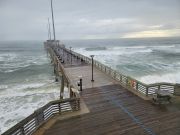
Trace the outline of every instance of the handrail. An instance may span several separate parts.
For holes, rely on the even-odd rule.
[[[72,98],[68,99],[58,100],[52,101],[48,103],[42,107],[38,109],[32,114],[27,117],[5,132],[1,135],[21,135],[19,134],[25,135],[29,135],[35,132],[37,128],[38,128],[44,123],[50,119],[52,117],[57,114],[61,114],[60,115],[66,112],[72,111],[76,111],[80,109],[80,99],[78,98]]]
[[[63,78],[64,76],[69,86],[70,90],[71,94],[70,92],[70,95],[74,95],[75,97],[80,98],[80,95],[76,92],[72,92],[71,88],[73,88],[78,89],[75,84],[73,84],[69,78],[69,77],[66,73],[64,69],[64,67],[61,63],[61,62],[57,56],[57,55],[53,49],[51,48],[49,48],[49,51],[51,55],[54,55],[50,57],[53,59],[53,57],[54,57],[57,63],[56,67],[58,65],[59,68],[57,69],[59,74],[59,70],[62,74],[63,76]]]
[[[113,69],[112,68],[105,65],[96,60],[94,60],[94,66],[99,70],[103,72],[114,79],[120,82],[122,85],[128,89],[134,90],[146,96],[150,96],[158,91],[165,90],[163,91],[168,91],[170,93],[174,94],[177,85],[178,87],[180,84],[172,83],[168,83],[164,82],[151,84],[146,84],[138,80],[128,76],[124,75]],[[70,53],[75,56],[85,61],[86,63],[91,64],[91,59],[88,57],[71,50],[71,51],[68,49],[64,47],[61,47],[61,45],[56,46],[62,49],[63,49],[69,53]]]

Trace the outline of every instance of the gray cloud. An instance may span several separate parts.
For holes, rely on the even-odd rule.
[[[93,38],[117,38],[122,37],[130,33],[146,31],[161,30],[173,30],[172,34],[173,33],[179,32],[180,26],[180,1],[178,0],[122,0],[92,0],[88,1],[84,0],[54,0],[54,6],[55,20],[57,39],[68,39]],[[50,17],[50,0],[0,0],[0,40],[43,40],[47,39],[47,18]],[[174,36],[178,36],[175,33]]]

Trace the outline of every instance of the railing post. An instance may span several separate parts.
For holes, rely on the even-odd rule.
[[[138,84],[139,84],[136,80],[136,90],[138,90]]]
[[[23,125],[20,130],[21,130],[21,134],[24,135],[25,135],[24,129]]]
[[[36,118],[37,122],[36,120],[37,123],[36,123],[38,127],[44,120],[44,114],[42,110],[38,111],[40,110],[38,110],[34,112],[36,114]]]
[[[157,92],[161,91],[160,90],[160,85],[158,85],[158,91]]]
[[[122,82],[122,75],[120,75],[120,82]]]
[[[78,97],[76,100],[76,111],[80,110],[80,99]]]
[[[174,95],[180,96],[180,84],[175,84],[174,89]]]
[[[129,79],[130,78],[126,77],[126,87],[129,87]]]
[[[64,76],[62,74],[61,79],[61,84],[60,95],[60,99],[63,99],[64,87]]]
[[[61,114],[61,103],[58,104],[59,110],[59,114]]]
[[[116,79],[116,71],[114,71],[114,79]]]
[[[146,85],[146,96],[148,96],[148,87]]]
[[[82,78],[80,78],[80,91],[82,91]]]

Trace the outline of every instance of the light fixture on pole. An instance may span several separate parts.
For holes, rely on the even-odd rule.
[[[93,59],[94,55],[90,55],[90,56],[92,59],[92,77],[91,82],[94,82],[93,73],[94,60]]]

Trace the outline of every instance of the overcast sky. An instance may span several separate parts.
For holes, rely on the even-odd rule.
[[[124,38],[157,37],[165,37],[180,36],[180,0],[53,0],[54,9],[55,23],[57,39],[90,39],[113,38]],[[48,17],[51,17],[50,10],[50,0],[0,0],[0,40],[43,40],[47,39],[47,23]]]

